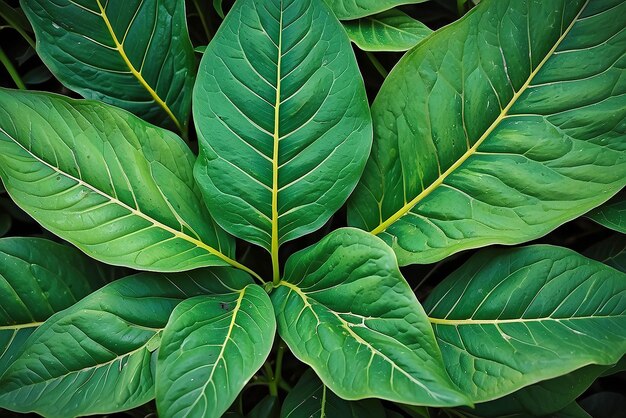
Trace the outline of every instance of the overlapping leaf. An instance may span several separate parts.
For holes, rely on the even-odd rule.
[[[626,235],[626,192],[620,192],[619,194],[609,201],[588,213],[587,216],[596,222],[608,228],[612,229]]]
[[[349,208],[349,224],[373,231],[394,248],[401,265],[434,262],[460,250],[496,243],[513,244],[536,238],[607,200],[626,184],[626,133],[624,129],[626,82],[624,75],[626,43],[626,3],[619,0],[569,1],[560,0],[532,1],[485,0],[457,22],[435,33],[404,57],[388,77],[372,108],[375,137],[372,155]]]
[[[191,106],[191,94],[196,66],[193,50],[187,31],[184,1],[174,0],[21,0],[21,4],[33,26],[37,39],[37,52],[56,77],[65,85],[86,98],[100,100],[126,109],[149,121],[165,127],[174,126],[185,132]]]
[[[0,238],[0,377],[22,348],[25,340],[41,323],[54,314],[70,306],[97,289],[107,283],[108,275],[104,267],[90,259],[74,248],[38,238]]]
[[[276,329],[276,325],[271,302],[266,292],[259,285],[242,283],[238,286],[226,288],[219,293],[194,297],[183,302],[174,310],[163,334],[157,368],[157,404],[160,415],[164,417],[220,417],[229,407],[248,381],[264,363],[271,349]]]
[[[227,268],[215,268],[211,270],[197,270],[188,273],[170,274],[142,273],[116,281],[88,296],[71,307],[52,316],[31,335],[26,348],[6,372],[0,383],[0,406],[19,412],[36,412],[46,416],[63,418],[71,416],[113,412],[141,405],[154,397],[154,362],[162,332],[173,309],[184,299],[202,294],[223,291],[224,282],[239,283],[250,279],[245,273]]]
[[[356,20],[343,22],[344,27],[349,37],[361,50],[368,51],[405,51],[413,47],[427,36],[431,34],[432,30],[422,23],[412,18],[401,11],[396,9],[392,9],[388,11]]]
[[[476,403],[498,398],[532,383],[562,375],[590,364],[610,365],[616,363],[626,352],[626,275],[602,264],[588,259],[570,250],[549,246],[533,246],[510,250],[486,250],[475,256],[438,286],[429,297],[424,306],[432,324],[449,374],[458,387]]]
[[[584,253],[586,256],[599,261],[620,271],[626,273],[626,236],[617,234],[614,235],[592,246]]]
[[[354,19],[375,14],[392,8],[399,5],[423,2],[427,0],[325,0],[338,18],[343,20]]]
[[[172,133],[152,126],[124,111],[96,102],[73,100],[49,94],[0,90],[0,174],[9,193],[15,202],[45,227],[78,247],[93,257],[111,264],[123,265],[146,270],[172,271],[190,269],[209,265],[238,264],[229,258],[234,250],[232,240],[213,223],[202,203],[200,193],[193,180],[192,167],[194,156],[182,141]]]
[[[285,269],[285,277],[270,295],[277,315],[279,333],[296,357],[311,366],[329,389],[344,399],[358,399],[375,397],[413,404],[444,406],[464,404],[468,401],[454,386],[444,370],[440,353],[427,317],[411,289],[400,274],[392,250],[376,237],[358,229],[340,229],[330,234],[317,244],[295,254],[288,259]]]
[[[201,151],[194,172],[206,198],[206,202],[219,224],[232,234],[262,246],[272,253],[277,274],[277,253],[279,245],[321,227],[344,202],[352,191],[363,169],[371,144],[371,120],[362,80],[348,39],[340,24],[320,0],[238,0],[203,56],[194,93],[194,118],[197,123]]]

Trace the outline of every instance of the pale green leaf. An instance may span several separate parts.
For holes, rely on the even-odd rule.
[[[0,242],[0,377],[22,348],[27,337],[44,321],[54,314],[70,306],[107,283],[109,275],[105,267],[90,259],[74,248],[47,240],[38,238],[2,238]]]
[[[330,390],[345,399],[358,399],[374,397],[400,402],[434,406],[458,405],[467,403],[465,396],[456,389],[445,372],[440,352],[427,317],[412,291],[400,273],[393,252],[379,238],[360,230],[347,228],[335,231],[316,244],[291,256],[287,261],[284,278],[271,294],[277,317],[279,333],[296,357],[313,368]]]
[[[264,289],[254,283],[243,287],[231,287],[219,293],[195,297],[182,302],[174,311],[164,331],[158,357],[156,394],[159,415],[163,417],[219,417],[226,411],[249,380],[263,364],[272,348],[276,327],[271,301]]]
[[[281,410],[281,418],[378,418],[385,417],[385,412],[379,400],[371,399],[356,401],[348,401],[340,398],[324,385],[316,375],[313,370],[309,369],[302,376],[296,385],[286,397]]]
[[[424,305],[434,329],[449,374],[458,387],[476,402],[483,402],[498,398],[533,383],[563,375],[590,364],[611,365],[617,362],[626,352],[626,275],[603,264],[586,258],[568,249],[543,245],[507,250],[484,250],[475,256],[435,288]]]
[[[514,244],[537,238],[606,201],[626,184],[626,109],[624,105],[626,52],[626,3],[619,0],[543,0],[483,0],[463,18],[428,37],[403,57],[387,78],[372,107],[375,137],[373,149],[362,179],[348,206],[349,224],[372,231],[395,249],[400,265],[435,262],[461,250],[497,243]]]
[[[325,0],[338,18],[342,20],[359,18],[375,14],[392,8],[396,6],[407,4],[420,3],[427,0]]]
[[[262,246],[272,253],[276,276],[278,247],[283,243],[318,229],[340,208],[354,188],[361,174],[371,146],[371,121],[363,83],[348,39],[342,27],[321,0],[238,0],[204,53],[194,91],[194,114],[199,134],[200,154],[194,171],[209,208],[219,224],[232,234]]]
[[[141,405],[154,397],[154,370],[156,353],[163,330],[173,309],[184,299],[202,294],[223,291],[224,286],[221,280],[242,283],[250,282],[250,278],[243,272],[227,268],[216,268],[209,270],[197,270],[187,273],[172,274],[142,273],[115,281],[83,299],[71,307],[52,316],[30,336],[27,346],[4,375],[0,385],[0,406],[19,412],[35,412],[50,417],[66,418],[70,416],[108,413],[132,408]]]
[[[606,227],[626,235],[626,192],[620,192],[618,195],[601,206],[591,211],[587,214],[587,217]]]
[[[185,132],[190,110],[191,91],[193,84],[196,64],[192,46],[187,31],[184,0],[21,0],[22,7],[35,30],[38,55],[63,84],[86,98],[99,100],[124,108],[149,121],[167,127],[174,126]]]
[[[432,30],[422,23],[414,19],[397,9],[392,9],[388,11],[356,20],[342,22],[349,37],[361,50],[368,51],[405,51],[413,47],[426,37],[432,33]]]
[[[170,132],[150,125],[127,112],[96,102],[74,100],[50,94],[0,90],[0,174],[7,190],[17,204],[50,231],[69,241],[91,256],[104,262],[146,270],[173,271],[212,265],[237,264],[231,257],[234,251],[234,241],[213,223],[202,202],[200,192],[193,180],[192,167],[195,157],[182,141]]]

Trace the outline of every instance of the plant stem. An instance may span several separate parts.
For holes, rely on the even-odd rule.
[[[203,28],[205,32],[207,39],[207,43],[211,41],[212,37],[212,36],[207,23],[205,14],[200,4],[199,5],[199,0],[193,0],[194,5],[196,9]]]
[[[268,382],[267,382],[270,393],[270,395],[274,397],[278,396],[278,387],[277,383],[275,379],[274,373],[268,361],[266,361],[263,366]]]
[[[34,50],[36,47],[35,41],[33,39],[20,24],[20,23],[13,18],[12,14],[17,13],[9,6],[4,4],[4,7],[0,7],[0,17],[8,23],[10,27],[17,31],[29,44]]]
[[[374,54],[368,51],[366,51],[366,56],[368,57],[372,64],[380,74],[384,79],[388,76],[388,72],[380,62],[375,56]]]
[[[4,52],[0,46],[0,61],[4,66],[15,83],[20,90],[26,90],[26,87],[21,78],[19,74],[9,59]]]

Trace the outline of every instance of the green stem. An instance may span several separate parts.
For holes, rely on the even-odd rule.
[[[276,397],[278,396],[278,386],[275,379],[274,373],[269,362],[266,361],[263,366],[268,382],[268,386],[270,393],[271,396]]]
[[[0,46],[0,61],[4,66],[15,83],[20,90],[26,90],[26,87],[18,73],[13,65]]]
[[[34,50],[36,47],[35,41],[32,38],[20,24],[12,18],[9,12],[10,9],[5,11],[3,7],[0,7],[0,17],[4,20],[24,38]],[[7,5],[4,7],[9,8],[10,6]]]
[[[207,37],[207,42],[211,42],[212,36],[207,23],[205,14],[202,9],[201,5],[200,5],[198,0],[193,0],[194,5],[196,9],[201,22],[203,28]]]
[[[375,56],[374,54],[368,51],[365,51],[367,57],[368,57],[372,64],[380,74],[384,79],[388,76],[388,72],[380,62]]]

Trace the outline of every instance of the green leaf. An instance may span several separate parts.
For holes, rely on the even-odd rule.
[[[12,220],[10,215],[6,212],[5,212],[4,208],[0,207],[0,237],[6,235],[11,228],[12,224]]]
[[[361,181],[348,206],[349,225],[372,231],[392,246],[401,265],[436,262],[458,251],[497,243],[514,244],[535,239],[609,199],[626,184],[626,143],[621,121],[626,117],[624,63],[626,29],[623,20],[614,17],[626,15],[626,3],[619,0],[574,1],[484,0],[460,20],[436,32],[403,57],[386,80],[373,105],[374,147]]]
[[[398,5],[420,3],[427,0],[325,0],[337,17],[342,20],[359,18],[375,14],[392,8]]]
[[[584,409],[575,402],[571,402],[568,406],[557,412],[551,415],[550,418],[592,418]],[[599,418],[598,416],[594,418]]]
[[[203,55],[194,94],[194,113],[200,141],[200,154],[194,171],[209,208],[220,225],[232,234],[262,246],[272,253],[276,273],[278,245],[313,231],[322,226],[345,201],[355,186],[364,166],[371,144],[371,122],[363,83],[345,31],[320,0],[238,0]]]
[[[626,235],[626,192],[621,192],[603,205],[589,212],[586,217],[588,217],[601,225]]]
[[[349,37],[361,50],[368,51],[405,51],[413,47],[426,37],[432,33],[432,30],[422,23],[414,19],[397,9],[393,9],[376,15],[366,17],[356,20],[343,22],[344,27]]]
[[[159,414],[164,417],[190,416],[197,417],[219,417],[226,411],[249,380],[263,364],[271,350],[276,328],[271,302],[266,292],[259,285],[250,284],[246,286],[230,287],[219,293],[195,297],[181,303],[174,311],[164,331],[158,358],[156,391]]]
[[[54,314],[70,306],[108,282],[108,273],[103,266],[71,247],[43,239],[35,238],[0,238],[0,377],[22,348],[27,337],[44,321]]]
[[[247,418],[279,418],[281,409],[280,403],[278,397],[268,395],[259,402],[250,412],[247,416]]]
[[[620,271],[626,274],[626,236],[619,234],[614,234],[614,235],[590,247],[585,253],[586,256],[599,261]]]
[[[611,392],[601,392],[593,394],[581,401],[580,404],[589,415],[588,416],[596,418],[620,418],[624,410],[624,405],[626,405],[626,397],[623,393]]]
[[[63,84],[86,98],[99,100],[124,108],[149,121],[165,127],[176,127],[185,133],[191,106],[190,102],[196,64],[192,46],[187,31],[184,2],[176,0],[146,0],[140,1],[114,0],[21,0],[21,4],[35,31],[38,55]]]
[[[610,365],[616,363],[626,352],[626,297],[626,275],[600,263],[586,258],[568,249],[543,245],[507,250],[484,250],[475,256],[435,288],[424,305],[429,316],[442,351],[447,370],[454,382],[475,402],[483,402],[497,398],[539,381],[556,377],[590,364]]]
[[[296,385],[289,393],[285,399],[281,412],[281,418],[301,418],[305,417],[312,418],[376,418],[385,417],[385,412],[380,401],[376,399],[369,399],[357,401],[348,401],[340,398],[324,385],[316,375],[313,370],[310,369],[305,372]]]
[[[0,406],[19,412],[36,412],[51,418],[114,412],[141,405],[154,397],[154,369],[156,353],[163,330],[173,309],[184,299],[202,294],[223,291],[223,281],[245,283],[250,281],[249,275],[226,267],[175,274],[142,273],[115,281],[83,299],[71,307],[52,316],[31,335],[26,348],[7,371],[0,383]]]
[[[587,390],[600,375],[611,366],[590,365],[556,378],[543,381],[523,388],[507,396],[485,403],[477,404],[471,413],[482,417],[525,416],[545,416],[560,411],[576,400],[579,396]]]
[[[234,242],[213,223],[202,203],[200,193],[193,180],[192,167],[194,156],[184,143],[171,132],[152,126],[124,111],[97,102],[73,100],[49,94],[0,90],[0,174],[7,190],[17,204],[50,231],[69,241],[91,256],[107,263],[147,270],[174,271],[213,265],[238,264],[230,258],[234,251]]]
[[[312,367],[331,390],[344,399],[358,399],[374,397],[406,403],[434,406],[467,404],[467,400],[454,386],[445,372],[440,352],[424,311],[398,269],[393,252],[377,237],[356,229],[340,229],[327,236],[318,243],[291,256],[286,262],[285,277],[271,295],[277,317],[279,333],[296,357]]]
[[[222,0],[213,0],[213,6],[219,17],[223,19],[225,18],[225,13],[224,15]]]

